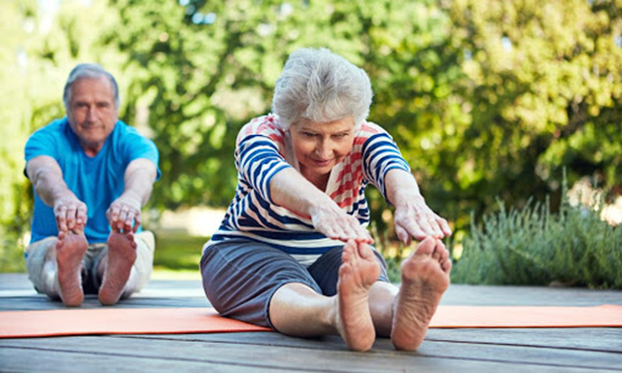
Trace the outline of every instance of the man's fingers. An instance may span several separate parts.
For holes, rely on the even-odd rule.
[[[119,210],[118,216],[117,217],[116,224],[119,230],[126,230],[127,221],[128,217],[128,209],[126,206],[122,206]]]
[[[141,225],[142,224],[141,219],[141,215],[139,211],[134,217],[134,222],[133,231],[136,232]],[[130,223],[131,225],[131,222]]]
[[[65,206],[61,206],[55,209],[55,213],[56,217],[58,230],[63,232],[68,230],[66,217],[67,207]]]
[[[77,210],[75,206],[72,205],[67,208],[66,213],[66,222],[68,230],[73,230],[75,226],[76,222],[76,214]]]
[[[128,232],[130,231],[134,232],[133,228],[133,224],[135,220],[136,216],[135,217],[136,213],[134,212],[128,212],[126,215],[124,222],[124,232]]]
[[[119,217],[119,207],[115,206],[111,206],[108,211],[109,211],[109,220],[111,223],[117,221]]]
[[[76,215],[76,224],[79,226],[83,227],[86,225],[87,219],[87,209],[85,205],[83,205],[78,207]]]

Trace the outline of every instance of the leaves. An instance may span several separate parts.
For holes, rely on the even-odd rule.
[[[542,200],[547,194],[560,195],[558,176],[565,166],[571,182],[587,174],[605,188],[616,190],[622,179],[622,68],[622,17],[620,0],[515,0],[448,0],[306,1],[187,0],[156,2],[145,0],[112,0],[105,2],[61,1],[57,10],[45,8],[46,1],[3,1],[0,6],[5,42],[0,48],[3,65],[2,117],[7,135],[20,141],[2,143],[0,171],[0,219],[6,226],[21,207],[15,204],[15,191],[29,188],[22,176],[22,147],[29,133],[63,114],[61,95],[64,80],[76,62],[99,61],[118,78],[122,95],[121,118],[153,138],[160,151],[163,177],[156,185],[149,205],[162,210],[187,205],[227,206],[235,192],[236,176],[233,159],[235,138],[240,127],[251,118],[269,111],[275,82],[289,53],[300,47],[328,47],[365,69],[371,78],[375,94],[370,119],[386,128],[394,137],[413,171],[430,206],[452,222],[456,231],[468,229],[472,210],[478,216],[493,209],[497,196],[513,207],[525,206],[527,199]],[[378,193],[370,192],[373,219],[380,228],[387,224],[380,218],[386,208]]]

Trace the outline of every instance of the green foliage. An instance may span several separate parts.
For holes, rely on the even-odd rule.
[[[441,55],[440,61],[456,61],[462,76],[453,80],[449,98],[434,101],[454,103],[445,110],[455,114],[453,118],[440,118],[420,136],[422,147],[426,138],[431,145],[419,162],[423,171],[422,180],[432,180],[425,188],[436,199],[455,201],[446,203],[464,219],[470,209],[480,214],[494,207],[494,197],[498,196],[511,205],[521,206],[531,197],[541,200],[552,191],[559,191],[559,185],[553,177],[565,166],[573,183],[581,175],[595,176],[600,184],[608,188],[618,184],[621,178],[622,126],[620,103],[622,91],[622,49],[618,31],[622,25],[620,1],[532,1],[464,0],[447,3],[451,37]]]
[[[198,271],[201,257],[201,248],[207,241],[209,237],[193,237],[183,234],[172,234],[174,233],[165,234],[156,232],[156,249],[154,253],[154,268],[163,268],[177,270],[193,270]]]
[[[3,135],[13,141],[0,142],[0,232],[16,232],[2,236],[8,250],[18,250],[28,227],[24,214],[33,203],[26,195],[29,186],[23,175],[23,146],[29,133],[63,114],[61,88],[71,68],[78,62],[99,61],[119,79],[122,99],[121,118],[153,138],[161,153],[162,178],[156,185],[149,205],[160,210],[189,205],[227,206],[237,185],[233,153],[237,131],[249,118],[269,112],[273,86],[289,53],[300,47],[328,47],[368,71],[375,93],[370,119],[386,128],[392,134],[413,170],[430,207],[449,220],[459,235],[469,227],[471,210],[479,217],[495,208],[495,196],[518,208],[551,194],[560,195],[560,185],[552,176],[565,166],[571,183],[586,175],[619,194],[622,177],[622,0],[460,0],[290,1],[120,0],[98,1],[62,0],[50,17],[49,2],[30,0],[0,2],[1,60],[0,118],[4,121]],[[389,210],[377,191],[369,191],[372,219],[389,247],[394,239]]]
[[[621,128],[620,95],[622,91],[622,52],[619,31],[622,26],[619,2],[595,1],[499,1],[495,0],[335,2],[331,1],[293,2],[240,0],[235,2],[191,0],[155,7],[147,0],[114,0],[110,5],[118,11],[124,26],[105,33],[105,41],[129,53],[125,70],[134,71],[129,98],[131,107],[146,105],[150,114],[149,121],[162,154],[164,176],[155,192],[155,202],[164,208],[201,204],[227,205],[236,186],[231,157],[238,129],[252,117],[269,111],[272,89],[288,53],[302,46],[327,46],[363,67],[371,77],[375,93],[370,119],[387,128],[394,136],[420,183],[429,204],[461,229],[468,226],[470,210],[481,214],[494,206],[494,195],[520,207],[531,196],[542,198],[560,187],[550,176],[566,165],[572,181],[583,175],[595,176],[601,184],[612,188],[620,178]],[[386,209],[378,194],[370,194],[379,213]]]
[[[515,285],[547,285],[553,282],[559,282],[567,285],[622,289],[622,274],[619,269],[622,265],[622,226],[613,227],[600,219],[600,211],[585,207],[571,206],[567,198],[562,201],[559,213],[550,213],[549,202],[529,204],[522,210],[514,209],[506,210],[502,202],[498,202],[500,210],[496,213],[484,217],[482,227],[472,226],[471,234],[463,241],[463,251],[452,272],[452,281],[458,283]]]

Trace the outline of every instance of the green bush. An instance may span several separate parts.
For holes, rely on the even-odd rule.
[[[26,272],[24,256],[24,250],[28,242],[30,236],[27,234],[30,230],[30,210],[32,203],[23,201],[32,201],[32,190],[29,184],[23,183],[17,183],[11,186],[11,192],[12,200],[0,200],[3,204],[0,208],[0,241],[0,273],[11,272]]]
[[[198,237],[190,236],[184,233],[166,233],[155,230],[156,236],[156,248],[154,254],[154,266],[156,269],[183,270],[192,270],[199,273],[199,265],[203,246],[210,237]]]
[[[1,225],[0,226],[0,234],[3,238],[0,241],[0,273],[22,273],[26,272],[24,256],[24,245],[22,244],[18,235]]]
[[[622,289],[622,226],[614,227],[600,219],[600,210],[581,206],[572,206],[566,196],[562,201],[558,213],[551,213],[548,200],[544,203],[530,203],[522,210],[513,209],[507,210],[502,202],[498,201],[500,209],[497,213],[484,217],[482,226],[472,225],[471,234],[464,238],[462,254],[455,264],[451,280],[456,283],[513,285],[548,285],[554,282],[575,286],[586,286],[592,288],[607,288]]]

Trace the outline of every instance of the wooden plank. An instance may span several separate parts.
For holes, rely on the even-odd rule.
[[[127,299],[118,303],[115,307],[122,308],[146,308],[151,307],[155,308],[170,307],[210,307],[210,303],[205,296],[200,281],[178,280],[153,280],[140,292]],[[38,310],[57,309],[66,309],[62,302],[49,300],[45,295],[36,293],[26,274],[0,274],[0,311]],[[85,300],[81,308],[87,309],[101,307],[96,295],[86,295]]]
[[[611,304],[622,305],[622,291],[616,290],[604,290],[581,288],[566,288],[523,286],[500,286],[478,285],[452,284],[442,298],[441,304],[452,305],[520,306],[594,306],[604,304]]]
[[[161,358],[147,358],[103,355],[99,354],[51,351],[5,350],[0,350],[0,371],[7,371],[82,372],[86,371],[143,372],[195,371],[224,372],[318,372],[313,363],[308,366],[300,366],[283,369],[274,367],[266,368],[243,363],[231,365],[201,361]],[[485,362],[454,360],[446,360],[422,358],[413,363],[396,370],[392,369],[381,369],[382,372],[415,372],[422,371],[428,373],[464,372],[489,373],[497,373],[501,371],[505,373],[521,373],[526,371],[526,366],[512,366],[491,362]],[[338,364],[321,372],[353,372],[349,368],[347,362],[338,362]],[[559,372],[559,369],[543,366],[529,366],[528,371],[538,373]],[[582,373],[591,371],[580,368],[566,367],[562,371],[573,373]],[[599,370],[598,372],[615,372],[612,370]],[[376,372],[371,369],[360,371]]]
[[[539,364],[557,366],[574,366],[587,368],[604,369],[610,368],[622,370],[622,352],[614,348],[599,350],[594,350],[576,345],[582,343],[588,345],[593,342],[586,340],[592,337],[599,337],[595,328],[593,333],[588,334],[584,340],[579,333],[569,335],[564,345],[564,338],[560,337],[556,346],[541,346],[536,343],[531,344],[509,343],[507,339],[503,342],[487,341],[485,335],[488,330],[482,330],[483,341],[471,338],[465,342],[439,341],[428,339],[424,342],[416,354],[431,357],[442,357],[450,359],[471,359],[485,361],[492,359],[497,362],[501,361],[514,364]],[[345,346],[339,337],[326,337],[319,339],[306,339],[283,336],[277,333],[239,333],[233,334],[219,333],[214,334],[179,335],[163,336],[145,336],[145,338],[162,338],[180,340],[240,344],[238,345],[292,347],[311,350],[326,348],[336,350],[345,350]],[[391,355],[395,353],[402,354],[402,352],[396,352],[388,339],[380,337],[373,346],[373,353],[379,353],[383,351]],[[614,334],[602,344],[610,343],[614,346],[619,345],[618,334]],[[118,336],[122,338],[135,338],[132,336]],[[454,351],[462,351],[457,356]]]
[[[0,371],[52,371],[69,372],[90,370],[129,371],[171,371],[175,369],[186,371],[242,372],[264,371],[329,372],[402,372],[406,371],[443,372],[476,372],[480,373],[495,372],[551,372],[560,370],[558,366],[542,365],[508,364],[502,362],[439,358],[400,353],[394,353],[379,359],[376,353],[362,353],[344,352],[319,355],[313,352],[279,351],[264,350],[256,360],[255,353],[236,361],[224,361],[220,356],[221,350],[211,348],[215,346],[196,343],[184,346],[164,349],[155,355],[149,353],[150,347],[133,346],[136,348],[112,353],[105,348],[91,351],[75,351],[61,346],[52,348],[32,347],[0,347]],[[564,372],[612,372],[615,370],[607,369],[588,370],[578,367],[563,366]],[[186,353],[180,354],[180,349]]]
[[[610,369],[622,371],[622,354],[617,353],[562,349],[546,347],[529,347],[486,344],[444,342],[430,342],[422,344],[417,353],[424,356],[443,357],[451,359],[475,359],[483,361],[505,362],[514,365],[539,365],[555,367],[578,367],[597,370]]]
[[[538,347],[546,347],[620,353],[622,353],[622,328],[545,328],[541,329],[429,329],[425,340],[441,342],[457,342]]]
[[[563,349],[602,352],[622,353],[622,328],[566,328],[550,329],[430,329],[424,342],[443,342],[470,343],[514,346],[521,347],[546,347]],[[320,346],[327,348],[343,348],[344,344],[340,337],[332,336],[310,339],[285,336],[278,333],[214,333],[208,334],[152,335],[135,336],[131,335],[117,336],[121,338],[147,338],[249,344],[288,346],[299,346],[303,348],[322,348]],[[381,338],[374,348],[384,346]],[[392,349],[389,342],[387,348]]]
[[[163,297],[141,298],[137,297],[121,301],[113,307],[120,308],[138,308],[195,307],[206,308],[211,306],[206,298],[167,298]],[[0,297],[0,311],[15,311],[38,310],[58,310],[67,308],[61,302],[49,300],[45,295],[33,295],[31,296],[10,296]],[[92,309],[102,307],[96,295],[86,295],[83,303],[80,309]]]
[[[116,356],[134,356],[144,358],[195,359],[223,364],[232,364],[242,362],[251,362],[258,366],[282,369],[311,366],[319,370],[329,370],[342,364],[346,365],[350,371],[374,371],[386,369],[394,369],[399,370],[405,367],[418,366],[420,360],[436,359],[451,361],[473,361],[529,367],[541,366],[550,367],[573,367],[597,370],[622,370],[622,354],[588,351],[547,348],[429,341],[424,343],[416,353],[399,352],[394,350],[388,339],[379,339],[370,353],[358,353],[347,351],[344,345],[325,344],[321,341],[303,340],[295,346],[290,346],[285,343],[264,344],[266,335],[275,340],[281,335],[274,333],[244,333],[250,335],[245,344],[235,341],[231,343],[206,341],[196,338],[192,340],[172,339],[106,337],[105,336],[24,339],[4,340],[0,341],[0,348],[17,348],[88,353],[95,351]],[[257,338],[253,342],[247,343],[252,338]],[[197,351],[201,352],[197,358]]]
[[[224,364],[196,359],[175,359],[155,357],[151,358],[102,354],[95,352],[77,352],[69,351],[29,349],[3,348],[0,352],[0,371],[5,372],[27,371],[32,372],[84,372],[88,371],[129,372],[170,372],[175,371],[234,372],[292,372],[288,369],[277,369],[273,367],[267,368],[254,365],[250,363]]]
[[[579,360],[583,361],[587,359],[596,361],[595,365],[591,363],[587,366],[597,366],[604,369],[610,364],[622,368],[622,354],[614,349],[592,350],[576,346],[573,337],[581,337],[577,332],[567,338],[559,338],[557,347],[547,346],[541,346],[537,344],[508,343],[507,339],[503,342],[480,342],[475,339],[471,339],[472,346],[453,343],[449,341],[438,341],[426,339],[417,354],[430,350],[428,345],[435,346],[442,344],[449,346],[458,346],[470,355],[462,358],[489,359],[491,355],[502,360],[513,361],[515,355],[528,353],[534,357],[525,361],[525,362],[550,364],[549,358],[558,355],[561,361],[553,364],[565,364],[582,366]],[[306,339],[282,336],[277,333],[239,333],[234,335],[219,333],[217,334],[210,334],[158,336],[144,336],[148,338],[168,338],[185,340],[230,343],[235,343],[243,345],[258,345],[292,347],[311,349],[327,348],[332,349],[345,349],[345,345],[339,337],[326,337],[319,339]],[[391,354],[395,352],[389,340],[385,338],[379,338],[373,346],[374,353],[385,351]],[[620,339],[617,339],[617,335],[612,335],[610,339],[602,344],[610,343],[614,345],[619,344]],[[606,353],[602,355],[596,354],[592,356],[589,352]],[[446,358],[455,358],[454,354],[447,354]],[[119,336],[126,338],[132,338],[132,336]],[[564,340],[570,342],[564,345]],[[594,332],[591,336],[598,335]]]

